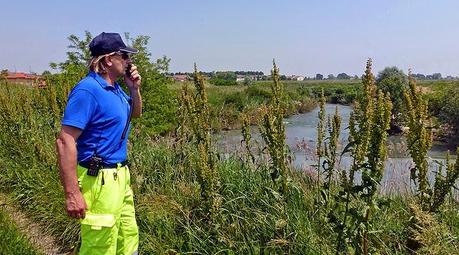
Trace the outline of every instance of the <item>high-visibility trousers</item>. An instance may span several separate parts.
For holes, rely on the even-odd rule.
[[[81,245],[79,251],[79,255],[128,255],[137,254],[139,240],[138,229],[135,218],[135,214],[133,198],[133,193],[130,184],[130,174],[127,166],[122,167],[119,163],[118,168],[104,169],[100,170],[98,176],[91,176],[87,175],[87,169],[79,166],[77,170],[79,186],[88,207],[85,218],[81,220],[80,224],[81,230]]]

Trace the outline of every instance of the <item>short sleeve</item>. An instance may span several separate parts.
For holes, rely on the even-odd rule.
[[[64,116],[62,121],[62,125],[70,126],[78,128],[84,130],[86,126],[90,121],[96,111],[97,103],[93,95],[89,91],[80,89],[78,90],[74,90],[70,95],[64,112]]]

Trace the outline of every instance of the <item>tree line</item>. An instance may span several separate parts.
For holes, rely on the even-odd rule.
[[[201,72],[201,74],[210,79],[222,79],[226,81],[236,81],[238,76],[247,76],[256,77],[256,80],[270,80],[272,79],[270,75],[266,75],[261,71],[213,71],[209,72]],[[314,77],[305,76],[299,80],[344,80],[359,79],[363,78],[356,75],[350,75],[343,72],[336,75],[332,74],[325,75],[318,73]],[[415,74],[410,75],[417,80],[455,80],[459,79],[457,76],[453,76],[449,75],[444,78],[441,73],[426,74],[419,73]],[[294,75],[289,75],[281,74],[279,77],[280,80],[298,80],[298,76]],[[172,72],[167,74],[168,76],[183,75],[187,75],[188,77],[192,77],[193,73],[187,72]]]

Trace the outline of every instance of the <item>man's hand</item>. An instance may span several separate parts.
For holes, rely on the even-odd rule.
[[[136,66],[135,65],[131,65],[131,69],[127,71],[131,74],[129,78],[127,75],[125,75],[124,80],[126,84],[126,85],[130,91],[139,89],[141,84],[141,78],[140,74],[139,74]]]
[[[67,214],[71,217],[78,219],[82,219],[85,218],[85,213],[87,209],[87,205],[80,191],[76,191],[74,192],[70,192],[66,194],[66,206]]]
[[[129,90],[129,93],[131,97],[133,103],[132,106],[132,116],[133,118],[137,118],[141,116],[142,112],[142,98],[140,93],[141,77],[135,65],[131,65],[130,73],[130,77],[126,76],[125,74],[124,80]]]

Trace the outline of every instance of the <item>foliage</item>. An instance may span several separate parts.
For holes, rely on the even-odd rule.
[[[347,84],[331,84],[324,81],[323,85],[315,86],[314,87],[303,85],[297,88],[298,93],[307,94],[315,98],[320,98],[322,91],[328,103],[337,104],[341,104],[348,105],[353,103],[359,93],[361,85]]]
[[[345,73],[340,73],[337,75],[337,79],[350,79],[351,77]]]
[[[459,144],[459,86],[455,83],[451,83],[447,84],[443,83],[436,87],[434,92],[428,95],[429,105],[429,109],[430,113],[438,118],[441,123],[447,124],[449,130],[448,134],[448,138],[451,139],[453,144]]]
[[[325,98],[322,89],[322,92],[319,104],[318,120],[317,131],[317,142],[316,146],[317,164],[317,184],[321,183],[320,182],[320,178],[321,172],[320,173],[321,160],[325,153],[324,149],[325,129],[325,124],[326,126],[325,119]],[[320,197],[320,185],[317,185],[318,190],[318,194],[316,199],[319,201]],[[326,187],[327,189],[328,191],[328,187]]]
[[[243,81],[243,85],[248,86],[252,84],[252,80],[248,77],[246,76]]]
[[[275,223],[276,233],[272,244],[277,244],[288,243],[291,239],[289,231],[289,223],[288,212],[286,209],[286,201],[292,193],[289,189],[289,184],[291,181],[287,153],[288,149],[285,140],[285,126],[283,121],[286,111],[286,105],[283,85],[280,81],[279,75],[279,71],[273,59],[273,67],[271,73],[272,79],[271,90],[272,96],[267,107],[262,114],[262,119],[259,125],[259,130],[265,144],[265,148],[270,159],[269,167],[271,179],[273,183],[273,187],[270,191],[277,201],[270,205],[277,208],[279,216]]]
[[[408,113],[408,123],[409,131],[407,135],[408,146],[410,153],[415,165],[411,170],[411,178],[418,187],[418,192],[419,202],[422,210],[426,211],[435,212],[443,203],[446,196],[454,186],[459,176],[459,164],[450,164],[448,156],[446,162],[446,175],[443,177],[442,166],[436,174],[435,180],[431,188],[428,178],[428,160],[427,152],[430,148],[432,144],[432,122],[428,113],[427,101],[417,91],[415,80],[409,76],[409,89],[404,92],[405,98],[405,102]]]
[[[432,144],[432,122],[428,113],[427,101],[418,92],[415,80],[409,74],[409,89],[404,91],[404,95],[405,103],[408,114],[408,124],[409,130],[407,136],[408,148],[415,165],[411,170],[411,179],[417,186],[417,204],[412,205],[411,212],[413,215],[410,228],[410,236],[408,246],[412,250],[420,252],[427,252],[431,254],[440,253],[440,247],[434,242],[443,236],[439,233],[445,232],[441,223],[438,223],[431,213],[438,211],[440,206],[445,202],[446,197],[451,191],[459,177],[459,163],[451,164],[448,154],[446,160],[446,175],[442,172],[443,167],[441,164],[439,170],[435,175],[432,188],[429,182],[429,171],[427,151],[429,150]],[[456,154],[459,156],[459,147]]]
[[[432,129],[426,101],[417,93],[416,89],[415,80],[410,77],[409,80],[409,90],[405,91],[404,94],[405,102],[408,114],[408,123],[409,131],[407,136],[408,148],[415,164],[415,167],[411,169],[411,179],[418,185],[419,189],[418,189],[421,206],[425,211],[429,206],[429,201],[433,191],[430,189],[427,177],[428,171],[427,152],[430,148],[432,144]]]
[[[182,100],[180,109],[183,110],[182,116],[184,116],[181,129],[183,130],[188,129],[191,133],[188,140],[192,142],[197,152],[197,156],[191,164],[196,173],[197,178],[200,185],[200,190],[205,220],[208,220],[210,227],[215,229],[211,231],[217,231],[221,202],[221,198],[219,192],[219,178],[216,163],[216,157],[211,142],[211,127],[209,106],[207,100],[207,93],[204,84],[203,78],[197,69],[195,64],[194,82],[196,94],[190,94],[185,84],[182,90]]]
[[[335,113],[331,119],[329,115],[327,120],[325,114],[325,98],[323,93],[320,100],[320,109],[318,115],[319,120],[317,130],[318,135],[316,152],[318,160],[317,163],[317,171],[318,183],[320,183],[320,176],[325,175],[324,177],[323,186],[320,192],[325,203],[328,203],[330,194],[330,190],[335,172],[336,165],[338,157],[338,142],[341,126],[341,118],[336,107]],[[319,201],[320,197],[317,198]]]
[[[246,150],[247,158],[250,158],[252,164],[255,164],[255,157],[252,152],[251,149],[251,138],[252,140],[250,129],[250,123],[248,119],[248,116],[244,113],[241,114],[242,123],[242,127],[241,131],[242,135],[242,141],[244,144]]]
[[[403,92],[408,82],[406,74],[403,73],[403,71],[394,66],[392,67],[387,67],[382,70],[378,74],[376,81],[376,86],[385,93],[389,94],[393,105],[392,112],[392,118],[394,119],[392,125],[400,126],[404,120],[401,119],[401,115],[403,108]]]
[[[235,86],[225,87],[206,84],[208,92],[208,101],[210,106],[212,126],[215,131],[233,129],[239,129],[243,126],[240,117],[240,113],[246,113],[250,125],[256,125],[261,115],[260,113],[272,97],[270,86],[265,86],[265,84],[254,84],[250,86]],[[292,90],[285,94],[286,111],[284,117],[299,113],[304,113],[313,110],[316,106],[316,100],[312,98],[309,94],[299,94]]]
[[[168,70],[170,59],[165,56],[153,62],[151,59],[151,54],[147,48],[150,37],[146,36],[138,36],[132,39],[127,32],[125,36],[127,42],[134,48],[139,49],[138,53],[132,56],[133,63],[137,65],[139,72],[142,76],[143,113],[142,117],[133,121],[144,130],[141,132],[151,135],[163,134],[172,130],[176,123],[176,114],[178,103],[175,96],[168,86],[173,82],[164,75]]]
[[[453,254],[452,251],[444,248],[444,244],[448,242],[451,239],[456,237],[450,235],[448,228],[444,223],[438,221],[434,215],[419,208],[416,203],[414,203],[409,206],[411,216],[408,223],[408,231],[409,235],[407,239],[407,250],[415,254]]]
[[[271,86],[272,97],[266,110],[263,115],[261,125],[259,126],[261,135],[266,144],[266,148],[271,159],[271,177],[278,191],[282,194],[287,194],[287,181],[288,175],[285,138],[285,127],[283,121],[286,109],[283,87],[282,83],[279,82],[279,71],[274,61],[273,62],[273,67],[271,74],[273,78],[273,82]]]
[[[433,196],[431,201],[430,210],[432,212],[436,212],[440,209],[438,208],[443,205],[445,201],[447,196],[455,186],[456,182],[459,177],[459,161],[454,164],[450,162],[450,158],[448,153],[445,161],[446,175],[444,175],[443,171],[443,167],[440,167],[440,170],[436,173],[434,186],[433,189]],[[459,158],[459,147],[456,151],[456,159]]]
[[[218,86],[230,86],[237,85],[236,78],[237,76],[235,72],[216,72],[211,78],[209,81],[212,84]]]
[[[60,187],[55,152],[54,141],[60,126],[60,120],[69,90],[72,85],[60,76],[51,80],[57,82],[55,86],[49,86],[44,89],[21,87],[10,84],[0,84],[0,108],[2,112],[0,116],[0,127],[2,131],[0,135],[0,152],[2,165],[0,169],[0,191],[9,193],[18,200],[19,204],[24,210],[36,212],[31,216],[34,220],[45,223],[58,222],[56,227],[47,229],[45,234],[51,234],[57,237],[62,243],[75,244],[78,230],[76,222],[69,221],[66,215],[62,214],[64,204],[62,188]]]
[[[52,69],[59,70],[69,75],[73,75],[78,74],[85,73],[87,69],[87,64],[91,58],[91,55],[89,49],[89,45],[93,38],[92,34],[88,31],[85,31],[84,39],[80,39],[77,35],[71,34],[67,39],[71,42],[68,46],[69,51],[66,53],[67,58],[64,62],[58,63],[53,62],[49,65]]]
[[[442,178],[441,171],[437,174],[436,181],[434,185],[434,190],[430,187],[428,179],[428,169],[427,152],[430,148],[432,144],[432,122],[428,113],[427,101],[417,92],[415,80],[409,76],[409,90],[405,91],[405,102],[408,112],[408,123],[409,131],[407,137],[409,150],[412,158],[415,163],[415,167],[411,171],[411,178],[418,186],[418,192],[421,207],[423,210],[436,211],[443,200],[447,192],[452,186],[457,178],[458,173],[455,172],[448,162],[446,163],[447,167],[447,176]],[[438,193],[441,186],[443,191]]]
[[[387,137],[386,131],[389,127],[390,120],[391,104],[389,98],[380,91],[377,94],[371,67],[371,59],[369,59],[362,79],[364,93],[356,103],[350,121],[350,128],[349,144],[344,148],[343,153],[349,153],[353,161],[348,175],[345,171],[340,173],[341,180],[340,185],[334,199],[335,203],[330,210],[328,217],[338,234],[336,241],[336,254],[347,252],[362,254],[369,254],[376,247],[371,242],[371,234],[374,230],[373,215],[381,206],[376,196],[378,187],[383,175],[386,152],[385,144]],[[336,112],[330,134],[330,140],[328,165],[333,163],[336,156],[335,133],[339,133],[339,118]],[[334,167],[327,167],[327,174],[331,176]],[[356,181],[355,176],[357,172],[361,177],[360,183]],[[328,181],[325,187],[330,186]]]
[[[0,71],[0,81],[5,81],[8,75],[8,70],[6,69],[4,69]]]

